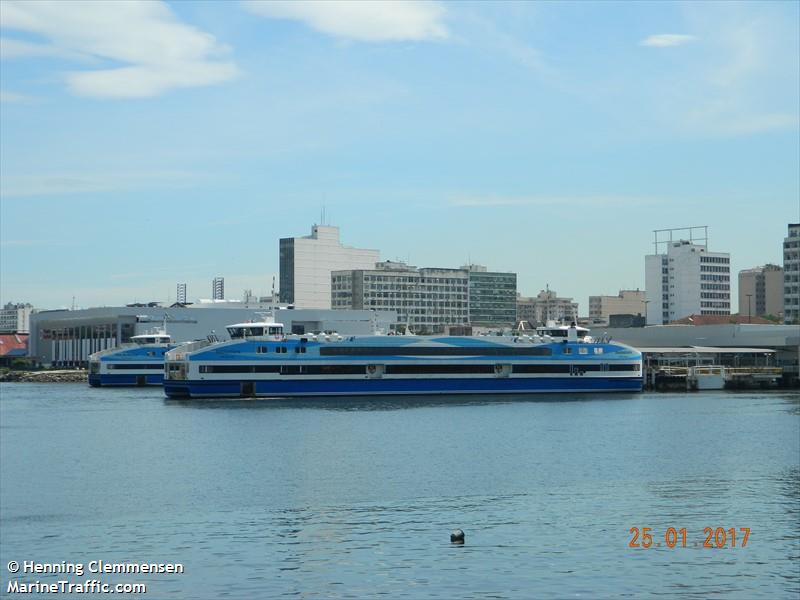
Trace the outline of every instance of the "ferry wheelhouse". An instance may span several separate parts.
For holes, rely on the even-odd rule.
[[[224,342],[197,341],[182,345],[166,353],[164,389],[169,398],[242,397],[273,397],[406,394],[493,394],[551,392],[621,392],[642,390],[642,358],[638,351],[624,344],[593,340],[573,326],[566,328],[564,337],[543,332],[532,335],[467,337],[395,335],[352,336],[328,335],[285,335],[282,324],[271,322],[238,323],[227,328],[231,339]]]
[[[137,386],[162,385],[164,377],[164,360],[166,352],[176,347],[165,330],[161,329],[155,332],[132,336],[128,344],[94,353],[89,358],[89,384],[94,387],[109,386]]]

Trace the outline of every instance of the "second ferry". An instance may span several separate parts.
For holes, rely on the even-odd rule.
[[[642,390],[642,356],[633,348],[616,342],[591,340],[586,329],[574,327],[539,328],[534,335],[465,337],[396,335],[343,336],[337,335],[285,335],[282,323],[265,322],[233,324],[227,328],[231,339],[223,342],[198,341],[182,345],[166,353],[164,387],[169,398],[344,396],[360,395],[495,394],[554,392],[629,392]]]
[[[164,377],[164,360],[166,352],[178,346],[172,342],[170,336],[163,327],[151,333],[132,336],[128,344],[94,353],[89,356],[89,384],[93,387],[118,386],[138,386],[161,385]]]

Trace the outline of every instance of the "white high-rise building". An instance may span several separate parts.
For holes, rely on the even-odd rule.
[[[354,248],[342,245],[339,238],[339,228],[334,226],[313,225],[310,236],[279,239],[280,266],[280,302],[292,304],[299,308],[308,308],[331,309],[331,275],[332,271],[357,270],[372,270],[380,259],[380,254],[378,250]]]
[[[212,296],[213,300],[224,300],[225,296],[224,287],[224,277],[218,276],[213,279],[212,286]]]
[[[0,311],[0,333],[28,333],[30,328],[30,316],[34,309],[30,303],[7,303]]]
[[[710,253],[706,246],[683,240],[666,242],[666,254],[645,255],[647,319],[647,325],[664,324],[693,315],[730,315],[730,253]]]

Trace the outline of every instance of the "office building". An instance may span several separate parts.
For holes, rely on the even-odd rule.
[[[489,272],[485,266],[471,264],[461,268],[468,272],[468,289],[469,321],[470,325],[481,327],[513,327],[516,320],[517,273]]]
[[[784,291],[784,276],[783,269],[776,265],[768,264],[763,266],[740,271],[738,275],[738,313],[746,317],[771,315],[777,317],[783,316]]]
[[[176,302],[179,304],[187,304],[187,283],[178,283],[177,286]]]
[[[331,308],[331,273],[335,271],[354,270],[372,270],[380,259],[380,254],[378,250],[354,248],[342,245],[339,236],[339,228],[333,226],[313,225],[310,236],[279,239],[279,296],[281,302],[291,304],[299,308],[314,308],[327,309]]]
[[[647,325],[664,324],[692,315],[730,315],[730,257],[729,253],[709,252],[707,245],[707,227],[697,227],[656,231],[655,254],[645,256],[646,301],[647,305]],[[673,232],[689,232],[689,239],[672,239]],[[665,231],[670,233],[670,240],[659,240],[659,234]],[[693,237],[694,230],[704,230],[704,236],[697,238]],[[663,247],[665,251],[659,252]]]
[[[783,250],[784,300],[784,323],[800,323],[800,223],[788,224],[788,234],[783,243]]]
[[[469,324],[469,273],[467,269],[419,268],[400,262],[386,261],[375,265],[373,269],[343,270],[334,271],[331,275],[332,309],[368,309],[397,311],[399,323],[408,325],[413,333],[421,334],[445,333],[450,326],[463,326]]]
[[[611,315],[644,315],[646,303],[645,292],[638,290],[622,290],[615,296],[589,296],[589,319],[592,324],[609,324]]]
[[[30,303],[7,303],[0,311],[0,333],[28,333],[30,326],[30,316],[35,310]]]
[[[525,321],[530,328],[540,325],[546,325],[548,321],[569,324],[578,320],[578,303],[574,302],[572,298],[559,297],[555,291],[548,288],[543,290],[535,297],[527,297],[517,296],[517,321]]]
[[[212,287],[212,300],[225,300],[224,283],[224,277],[220,277],[213,278]]]

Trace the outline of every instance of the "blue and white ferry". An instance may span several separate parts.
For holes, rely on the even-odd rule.
[[[350,336],[330,335],[285,335],[282,323],[265,322],[233,324],[227,328],[231,339],[224,342],[197,341],[182,345],[166,353],[164,389],[169,398],[334,396],[339,395],[499,394],[550,392],[627,392],[642,390],[642,354],[629,346],[608,341],[596,341],[586,335],[587,330],[573,326],[542,329],[533,335],[468,337],[395,335]]]
[[[162,385],[164,377],[164,361],[166,352],[178,346],[171,342],[171,336],[163,329],[159,329],[154,332],[132,336],[131,343],[90,354],[89,361],[89,384],[94,387],[109,386],[137,386]]]

